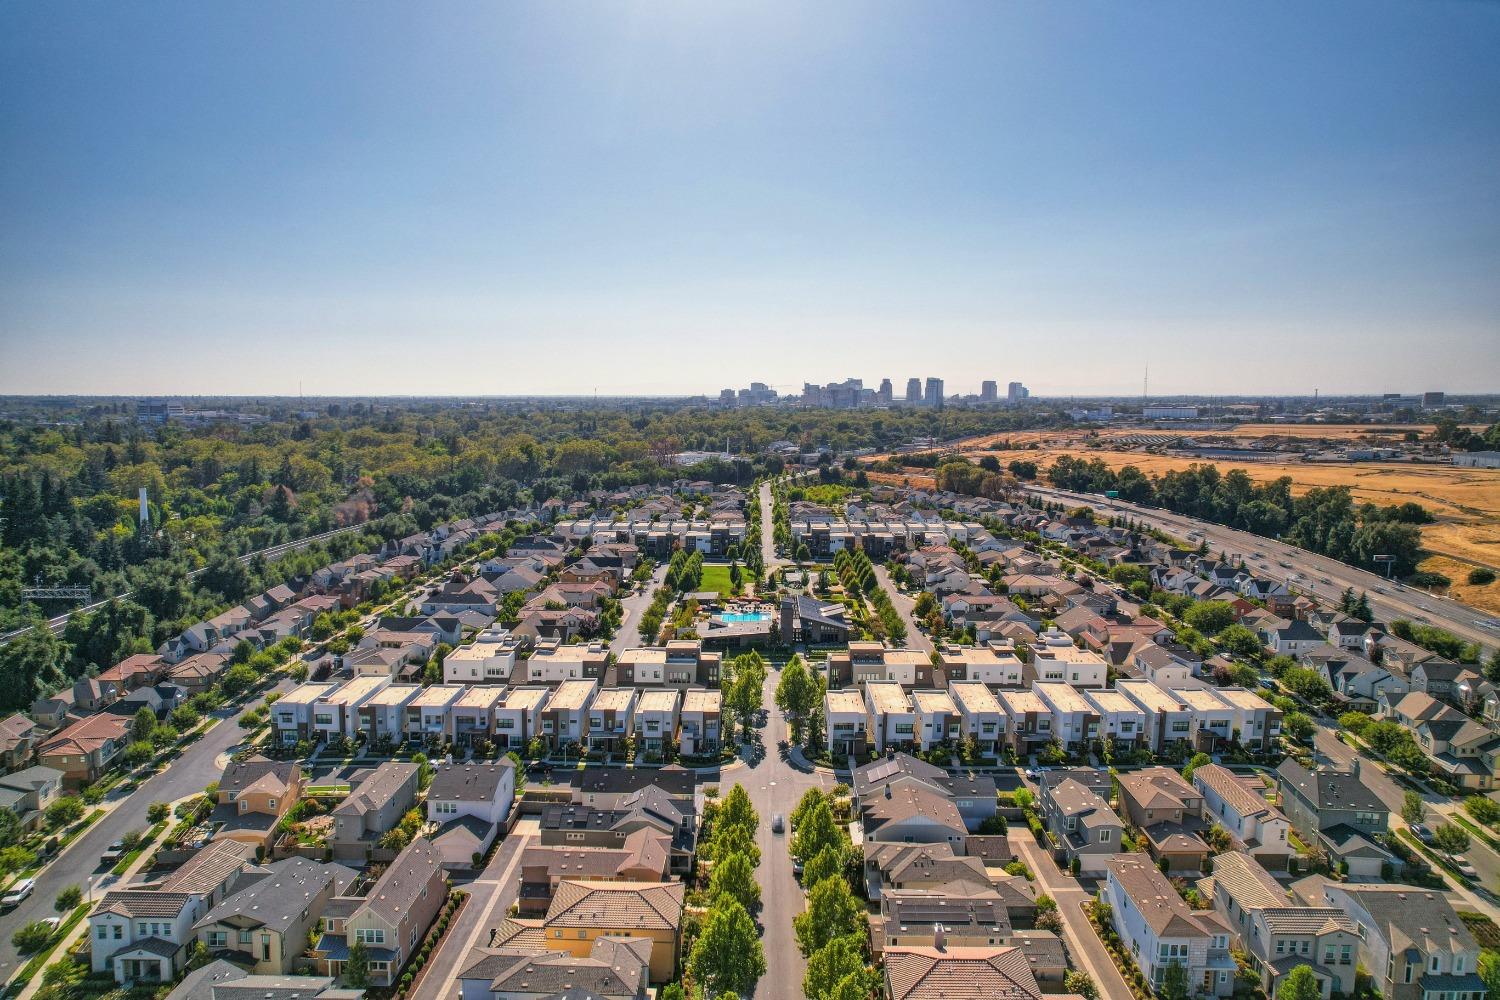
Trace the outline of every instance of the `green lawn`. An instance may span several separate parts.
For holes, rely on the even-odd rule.
[[[728,595],[732,593],[732,586],[730,580],[730,567],[726,565],[704,565],[702,572],[702,578],[699,590],[716,592],[722,595]]]

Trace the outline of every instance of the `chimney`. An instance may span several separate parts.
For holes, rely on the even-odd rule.
[[[945,928],[941,923],[934,925],[933,944],[934,949],[941,951],[945,949]]]

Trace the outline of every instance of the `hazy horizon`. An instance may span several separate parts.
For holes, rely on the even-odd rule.
[[[152,6],[3,5],[0,22],[0,393],[231,396],[710,395],[761,380],[785,392],[832,381],[943,377],[951,394],[976,393],[981,379],[1024,382],[1037,396],[1139,395],[1148,364],[1151,396],[1494,392],[1500,368],[1500,5],[1456,2],[1202,5],[532,4],[211,5],[170,2]]]

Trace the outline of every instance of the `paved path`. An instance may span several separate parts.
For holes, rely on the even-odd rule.
[[[762,853],[762,862],[757,874],[762,892],[762,908],[758,918],[764,930],[762,938],[768,973],[759,981],[753,1000],[803,1000],[802,981],[806,964],[795,941],[791,919],[803,909],[804,895],[792,873],[788,842],[790,833],[773,834],[770,829],[773,815],[789,816],[808,787],[832,788],[836,782],[830,773],[795,767],[780,753],[779,742],[788,738],[787,726],[779,711],[771,707],[768,724],[761,731],[766,753],[760,760],[751,759],[748,769],[741,769],[721,785],[721,793],[737,782],[745,787],[760,817],[757,841]],[[779,669],[770,668],[764,690],[766,704],[774,707],[774,691],[779,678]]]
[[[485,946],[492,930],[509,915],[510,908],[519,896],[519,866],[524,851],[536,837],[537,820],[532,818],[520,820],[476,878],[461,887],[471,894],[458,920],[451,925],[438,951],[431,956],[429,967],[412,1000],[432,1000],[457,997],[458,992],[457,977],[463,970],[473,949]]]
[[[763,563],[767,573],[780,566],[792,565],[792,561],[778,556],[776,550],[772,517],[773,501],[769,480],[765,480],[760,487],[762,546]]]
[[[1081,905],[1091,898],[1075,878],[1060,871],[1047,852],[1040,848],[1028,829],[1013,827],[1009,834],[1011,844],[1035,875],[1042,890],[1056,901],[1064,924],[1064,936],[1067,944],[1070,968],[1080,968],[1089,974],[1099,989],[1099,996],[1112,1000],[1132,1000],[1132,994]]]
[[[907,647],[931,653],[934,648],[931,638],[918,629],[913,613],[915,599],[901,593],[897,588],[883,564],[872,563],[876,578],[880,586],[885,589],[908,632],[905,643]]]

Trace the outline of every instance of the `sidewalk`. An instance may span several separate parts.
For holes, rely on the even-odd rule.
[[[47,953],[47,960],[16,996],[15,1000],[30,1000],[42,985],[45,969],[66,954],[80,938],[88,935],[89,925],[87,914],[66,936],[54,943]],[[115,886],[126,885],[145,867],[161,843],[159,839],[146,849],[128,866],[123,874],[118,876],[108,873],[100,877],[96,884],[89,875],[89,887],[85,893],[84,902],[97,901],[103,894]],[[168,804],[174,810],[179,803],[196,799],[199,795],[194,794],[182,798]],[[170,832],[174,821],[169,819],[169,824],[163,832],[163,837]]]

